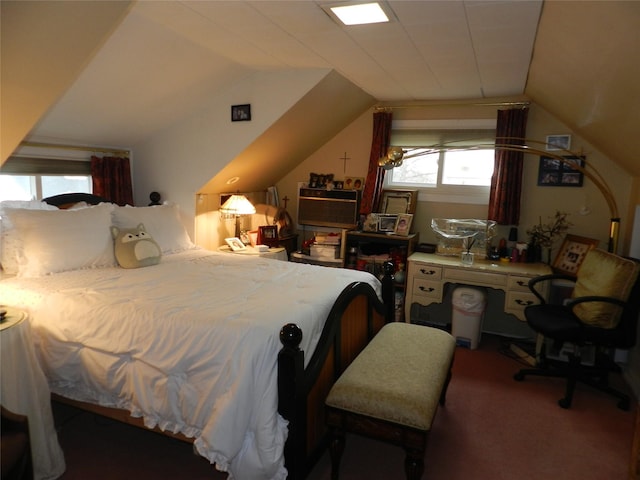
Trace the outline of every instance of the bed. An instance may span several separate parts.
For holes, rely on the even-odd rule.
[[[181,225],[176,206],[119,207],[92,196],[65,195],[48,199],[48,204],[6,206],[2,214],[2,263],[6,273],[0,284],[0,302],[26,309],[30,314],[36,349],[55,398],[88,410],[195,443],[195,449],[219,469],[238,479],[281,478],[303,479],[325,447],[324,399],[336,378],[392,315],[391,293],[390,275],[380,281],[367,273],[207,251],[194,246]],[[111,225],[130,229],[142,224],[161,252],[157,263],[136,268],[121,268],[114,257]]]

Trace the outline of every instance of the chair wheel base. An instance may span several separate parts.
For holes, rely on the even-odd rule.
[[[525,376],[522,372],[518,372],[513,376],[514,380],[519,381],[523,381],[525,377]]]
[[[558,405],[562,408],[565,409],[569,409],[571,405],[571,401],[566,399],[567,398],[563,398],[558,401]]]

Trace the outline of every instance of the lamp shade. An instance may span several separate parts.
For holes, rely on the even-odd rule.
[[[256,213],[256,209],[248,199],[243,195],[238,194],[234,194],[221,206],[220,211],[222,214],[233,216],[248,215]]]

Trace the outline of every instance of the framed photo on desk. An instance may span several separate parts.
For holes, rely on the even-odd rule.
[[[587,252],[597,246],[599,240],[568,234],[567,234],[555,259],[552,266],[555,272],[571,275],[577,275],[579,269]]]
[[[399,215],[378,214],[378,232],[394,232],[398,216]]]
[[[228,237],[230,238],[225,238],[225,241],[234,252],[237,251],[241,251],[246,249],[246,247],[239,238],[235,237]]]
[[[277,247],[279,244],[278,233],[277,226],[273,225],[268,226],[258,226],[258,243],[266,245],[270,247]]]
[[[413,217],[413,214],[399,214],[395,225],[395,229],[394,233],[397,235],[406,236],[409,234]]]

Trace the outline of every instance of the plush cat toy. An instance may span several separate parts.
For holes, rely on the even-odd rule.
[[[161,257],[161,251],[158,245],[152,237],[147,233],[143,224],[141,222],[136,229],[122,229],[115,226],[111,226],[111,232],[114,239],[114,248],[115,256],[119,264],[123,268],[138,268],[159,264]]]

